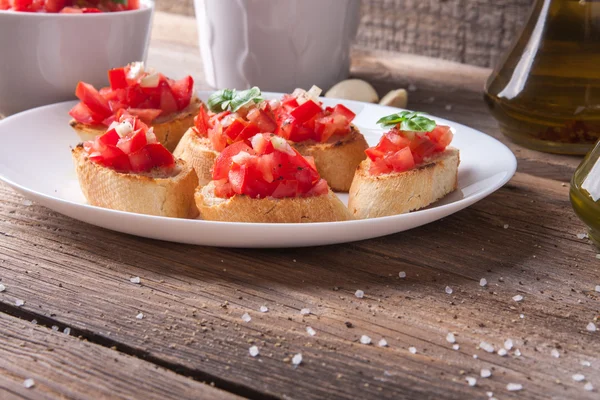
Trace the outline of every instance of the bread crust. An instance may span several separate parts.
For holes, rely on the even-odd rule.
[[[198,98],[194,97],[187,108],[173,115],[166,117],[156,119],[151,125],[158,141],[166,147],[169,151],[173,151],[188,128],[194,125],[194,118],[197,114],[202,103]],[[87,141],[95,139],[95,137],[106,132],[107,127],[103,125],[88,125],[72,120],[68,123],[77,133],[82,141]]]
[[[189,128],[173,152],[174,156],[185,161],[193,167],[198,177],[199,185],[203,186],[209,183],[212,179],[212,168],[216,159],[220,153],[213,150],[210,139],[198,136],[193,128]]]
[[[200,212],[200,217],[205,220],[233,222],[276,223],[299,223],[345,221],[353,218],[346,207],[330,189],[326,195],[308,197],[275,199],[271,198],[255,199],[242,195],[236,195],[228,199],[217,198],[214,194],[214,181],[197,190],[195,196],[196,204]]]
[[[174,175],[162,177],[155,173],[154,176],[130,173],[122,173],[100,165],[89,160],[86,151],[79,145],[71,151],[81,189],[88,202],[92,205],[117,210],[157,216],[184,218],[195,218],[199,214],[194,201],[194,191],[198,183],[197,178],[191,166],[181,160],[177,160],[177,170]]]
[[[434,158],[408,171],[372,176],[368,171],[371,163],[370,159],[364,160],[356,171],[350,190],[348,208],[353,216],[360,219],[380,217],[400,214],[420,209],[429,205],[440,199],[457,188],[458,168],[460,160],[458,149],[449,147],[445,151]]]
[[[351,126],[352,131],[347,135],[335,141],[322,143],[312,141],[300,142],[291,144],[304,156],[310,156],[314,157],[315,163],[320,176],[327,181],[333,191],[348,192],[354,176],[354,172],[358,166],[366,157],[364,151],[369,147],[364,137],[354,125]]]

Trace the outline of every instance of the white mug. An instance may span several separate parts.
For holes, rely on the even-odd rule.
[[[356,34],[359,20],[360,0],[194,0],[198,27],[200,48],[207,83],[214,88],[231,88],[244,89],[255,85],[266,91],[292,92],[297,87],[309,89],[313,84],[325,89],[346,78],[349,72],[350,60],[350,46]]]

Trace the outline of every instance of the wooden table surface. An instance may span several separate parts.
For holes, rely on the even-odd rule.
[[[391,236],[349,244],[303,249],[273,250],[220,249],[154,241],[101,229],[68,218],[28,201],[4,185],[0,185],[0,281],[7,289],[0,294],[0,398],[198,398],[317,399],[321,398],[444,399],[485,399],[490,391],[497,399],[595,399],[599,391],[585,391],[587,381],[600,389],[600,332],[589,332],[585,327],[600,316],[600,294],[593,290],[600,281],[598,252],[587,239],[578,238],[585,228],[573,213],[568,198],[568,182],[580,159],[537,153],[506,142],[482,102],[481,89],[489,70],[420,57],[356,51],[351,74],[371,81],[382,94],[390,89],[410,86],[409,107],[442,116],[481,130],[509,145],[519,159],[518,173],[504,188],[469,208],[427,226]],[[204,88],[194,21],[189,18],[157,13],[148,62],[174,78],[191,73]],[[507,355],[485,352],[482,341],[500,351],[509,338],[513,344]],[[302,354],[303,363],[295,368],[290,361],[295,354]],[[507,391],[508,383],[522,384],[522,391]],[[251,358],[248,347],[258,346],[260,355]],[[372,345],[360,344],[362,334],[371,337]],[[32,377],[36,385],[26,389],[23,381]],[[481,369],[489,369],[492,377],[480,378]],[[354,295],[360,288],[366,294],[361,300]],[[446,338],[454,332],[456,348]],[[584,381],[573,380],[574,374],[584,374]],[[241,319],[245,312],[253,318],[247,323]],[[140,277],[141,284],[130,283],[131,277]],[[270,309],[265,314],[258,311],[263,304]],[[480,286],[480,278],[487,278],[487,287]],[[385,337],[388,347],[376,345]],[[478,378],[472,387],[466,377]],[[311,326],[317,335],[306,334]],[[311,315],[299,313],[309,307]]]

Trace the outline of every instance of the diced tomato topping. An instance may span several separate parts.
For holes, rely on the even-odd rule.
[[[0,10],[8,10],[30,12],[61,13],[83,13],[106,12],[133,10],[140,8],[140,0],[127,0],[126,5],[109,0],[41,0],[0,0]]]
[[[275,197],[273,198],[300,197],[325,194],[329,189],[326,182],[321,179],[314,165],[314,161],[306,159],[295,150],[288,146],[281,146],[285,141],[274,146],[272,142],[276,138],[281,142],[281,138],[266,134],[257,134],[248,141],[240,141],[229,146],[217,157],[213,170],[213,179],[215,183],[215,196],[227,198],[236,195],[246,195],[252,198]]]
[[[89,125],[94,124],[95,120],[93,115],[89,108],[84,104],[80,102],[73,107],[69,112],[69,115],[73,117],[77,121]]]
[[[402,172],[413,168],[435,154],[444,151],[451,141],[453,136],[450,127],[438,125],[430,132],[418,132],[400,131],[396,126],[384,134],[376,146],[368,148],[365,152],[371,161],[370,167],[369,171],[371,175],[379,175],[394,172]]]
[[[87,124],[101,124],[108,125],[116,119],[110,117],[118,114],[119,110],[129,110],[132,114],[136,114],[147,123],[152,123],[159,115],[164,116],[179,112],[189,106],[193,93],[193,79],[189,76],[178,81],[173,81],[162,74],[151,71],[144,71],[143,66],[131,64],[127,66],[109,70],[108,74],[110,86],[99,90],[86,83],[80,82],[76,90],[76,95],[90,111],[92,122],[86,113],[82,113],[81,107],[73,116],[76,121]],[[75,9],[81,12],[85,9]]]
[[[84,150],[88,153],[90,160],[106,167],[125,172],[148,172],[155,168],[169,168],[175,166],[175,160],[172,154],[161,144],[156,142],[154,135],[149,129],[147,125],[141,121],[139,117],[127,113],[121,110],[117,126],[109,130],[104,134],[99,136],[94,140],[83,143]]]
[[[344,136],[351,132],[351,122],[355,118],[355,114],[349,109],[343,105],[339,105],[323,108],[319,102],[304,98],[302,104],[299,104],[298,99],[292,95],[285,94],[280,102],[280,105],[273,110],[276,117],[277,129],[277,134],[293,142],[302,142],[308,140],[313,140],[319,142],[327,142],[334,136]],[[297,89],[294,94],[304,92]]]

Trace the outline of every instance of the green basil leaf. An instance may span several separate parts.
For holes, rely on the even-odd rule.
[[[262,101],[261,92],[258,87],[253,87],[253,88],[243,91],[235,93],[231,102],[230,106],[232,112],[235,112],[251,101],[253,101],[256,103]]]
[[[402,112],[383,117],[378,120],[377,123],[383,127],[394,126],[403,121],[407,115],[412,114],[411,112],[407,111],[402,111]]]
[[[402,130],[418,132],[431,132],[436,126],[435,121],[421,115],[413,115],[410,119],[406,119],[401,122],[400,129]]]
[[[112,0],[113,3],[127,5],[128,1],[129,0]]]
[[[231,101],[235,93],[235,90],[229,89],[224,89],[213,93],[208,99],[207,104],[209,109],[214,112],[219,112],[224,111],[228,108]]]

